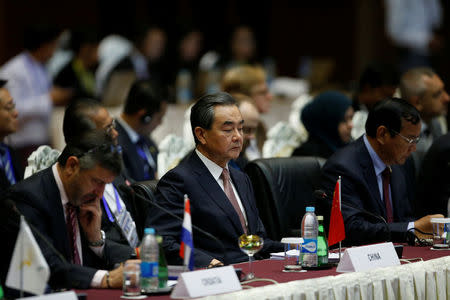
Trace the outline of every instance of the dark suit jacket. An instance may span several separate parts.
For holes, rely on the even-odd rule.
[[[15,154],[15,150],[8,146],[9,150],[11,156],[12,164],[16,181],[17,182],[18,182],[23,179],[23,173],[24,173],[21,165]],[[0,193],[4,193],[11,185],[5,174],[4,170],[0,167]]]
[[[363,214],[356,209],[345,206],[345,202],[357,208],[364,209],[386,219],[386,213],[385,206],[380,194],[373,164],[362,137],[356,141],[338,151],[328,159],[323,168],[322,179],[322,186],[328,195],[333,195],[334,188],[339,175],[342,177],[341,195],[342,203],[342,209],[346,233],[345,242],[349,244],[364,244],[383,241],[387,240],[389,235],[385,224],[381,221]],[[391,181],[390,185],[391,189],[394,218],[394,222],[388,225],[393,241],[404,241],[409,220],[413,222],[413,215],[411,201],[408,194],[404,170],[399,166],[393,165],[392,170]]]
[[[332,149],[326,144],[318,139],[315,138],[311,136],[309,136],[308,140],[304,143],[302,144],[293,151],[292,156],[316,156],[321,157],[327,159],[334,153],[334,150]]]
[[[218,242],[193,229],[195,263],[196,267],[206,267],[215,258],[227,264],[247,261],[248,257],[238,248],[238,237],[244,233],[237,214],[224,192],[194,150],[182,163],[162,177],[158,184],[156,194],[156,201],[171,212],[183,218],[184,208],[184,194],[188,195],[190,202],[191,216],[193,224],[210,233],[222,242],[225,249],[225,254]],[[245,209],[248,221],[249,233],[257,234],[264,238],[264,247],[260,254],[267,254],[271,251],[279,251],[283,248],[281,244],[266,238],[265,229],[259,217],[254,198],[253,188],[249,179],[245,174],[229,167],[231,177]],[[179,254],[180,244],[181,222],[156,208],[147,217],[147,227],[155,227],[157,234],[163,235],[164,245],[169,264],[180,264]]]
[[[439,213],[448,216],[448,201],[450,197],[450,133],[447,133],[434,141],[424,158],[417,182],[417,189],[415,205],[415,213],[418,218],[429,214],[435,214]]]
[[[59,191],[56,184],[51,167],[38,173],[15,185],[9,192],[7,197],[15,202],[18,209],[25,217],[27,221],[36,227],[40,232],[55,248],[64,257],[66,261],[70,261],[71,255],[68,233]],[[98,257],[88,246],[87,241],[81,233],[82,240],[83,266],[63,262],[54,251],[50,250],[39,236],[35,236],[51,269],[50,285],[54,287],[83,288],[89,288],[92,279],[95,273],[99,269],[109,269],[113,268],[114,264],[124,261],[130,257],[132,250],[130,247],[118,244],[107,239],[104,248],[104,253],[102,258]]]
[[[61,87],[70,89],[73,91],[73,95],[69,102],[81,98],[95,98],[94,93],[86,89],[84,85],[82,84],[81,80],[76,73],[73,66],[73,59],[67,65],[63,67],[60,71],[55,77],[53,81],[54,85]],[[92,73],[92,78],[94,78],[94,72],[90,72]]]
[[[122,156],[124,164],[126,171],[126,175],[135,180],[136,181],[152,180],[155,179],[154,175],[157,169],[152,170],[150,167],[150,178],[145,180],[144,175],[144,170],[142,160],[139,155],[137,151],[136,145],[132,142],[128,134],[118,121],[116,124],[116,129],[119,134],[118,138],[118,142],[122,147]],[[158,152],[156,144],[148,137],[145,137],[145,140],[151,154],[156,164]]]

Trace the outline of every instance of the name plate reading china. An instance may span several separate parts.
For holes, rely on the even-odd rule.
[[[242,289],[233,266],[227,266],[225,267],[221,267],[203,270],[181,273],[178,278],[178,282],[171,295],[171,298],[177,299],[188,298],[193,298],[206,296],[237,291]]]
[[[389,243],[384,243],[366,246],[356,247],[346,249],[339,263],[336,272],[357,272],[370,270],[381,267],[401,265],[393,245],[390,241]]]

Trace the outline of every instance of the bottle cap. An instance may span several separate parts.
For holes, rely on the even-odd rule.
[[[306,207],[306,212],[314,212],[315,210],[315,208],[310,206],[308,207]]]
[[[155,232],[155,229],[153,228],[145,228],[144,233],[145,234],[153,234],[154,236]]]
[[[317,220],[319,221],[323,221],[324,219],[324,217],[322,216],[317,216]]]

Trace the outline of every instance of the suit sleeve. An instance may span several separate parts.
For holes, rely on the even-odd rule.
[[[396,241],[404,241],[408,223],[406,222],[398,222],[386,224],[377,218],[368,216],[356,208],[368,209],[365,203],[372,200],[366,188],[360,179],[347,170],[345,166],[335,163],[329,161],[324,167],[322,175],[322,187],[328,195],[333,195],[336,182],[340,175],[342,178],[341,188],[342,210],[345,225],[346,237],[345,242],[352,245],[365,244],[389,240],[389,235],[391,235],[391,240]],[[347,203],[355,208],[350,207],[344,204]]]
[[[155,227],[156,233],[163,236],[163,245],[167,258],[169,264],[182,264],[181,258],[179,257],[182,222],[156,207],[152,207],[147,217],[146,223],[146,227]],[[173,172],[169,172],[159,181],[156,193],[156,202],[166,209],[182,219],[184,214],[184,195],[186,190],[184,180],[180,174]],[[215,258],[198,248],[195,248],[194,256],[195,266],[208,266],[211,260]]]

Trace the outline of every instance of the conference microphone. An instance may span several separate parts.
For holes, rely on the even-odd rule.
[[[169,215],[183,223],[183,219],[162,206],[155,201],[153,201],[137,193],[130,187],[124,184],[120,185],[119,184],[119,189],[123,192],[127,194],[132,194],[130,195],[135,196],[144,201],[156,207]],[[193,229],[207,237],[217,242],[219,245],[223,254],[224,259],[226,253],[225,248],[222,242],[217,238],[208,232],[204,230],[193,224],[191,224],[192,228]],[[162,194],[161,194],[166,200],[168,199]]]
[[[382,221],[386,228],[388,233],[388,240],[386,241],[391,241],[391,232],[387,222],[386,221],[382,216],[373,213],[369,211],[359,207],[357,207],[347,202],[343,202],[341,198],[341,204],[342,206],[356,210],[360,213],[365,215]],[[325,201],[328,205],[333,202],[333,198],[329,196],[328,195],[325,191],[321,190],[316,190],[313,192],[313,196],[317,199],[319,199]]]

